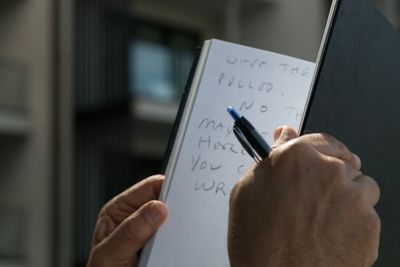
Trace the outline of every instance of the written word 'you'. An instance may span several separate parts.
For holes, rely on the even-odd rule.
[[[211,173],[216,172],[222,168],[223,167],[222,163],[217,163],[210,160],[201,154],[193,154],[192,157],[192,163],[190,172],[192,173],[197,172],[204,172]],[[235,172],[241,175],[244,174],[246,166],[242,164],[241,163],[238,167],[231,166],[231,171],[237,171]],[[243,153],[244,155],[244,150]]]
[[[252,90],[256,90],[262,92],[268,93],[272,91],[274,87],[273,83],[265,81],[260,81],[256,82],[251,80],[241,79],[234,76],[231,76],[225,73],[221,73],[218,78],[218,85],[221,86],[226,86],[230,88],[235,88]]]
[[[212,162],[211,161],[206,159],[200,154],[194,155],[193,153],[192,158],[192,163],[191,172],[193,172],[197,170],[200,171],[212,171],[210,172],[216,171],[222,168],[222,164],[218,163]]]

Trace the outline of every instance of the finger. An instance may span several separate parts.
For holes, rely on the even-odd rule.
[[[160,175],[155,175],[145,179],[131,187],[114,198],[105,205],[105,209],[108,216],[110,216],[113,221],[118,224],[124,220],[144,204],[152,200],[158,200],[164,178],[164,176]]]
[[[332,136],[327,134],[317,133],[313,133],[315,134],[311,134],[305,135],[300,137],[300,140],[304,141],[310,144],[315,148],[321,153],[329,156],[338,158],[343,160],[349,162],[351,166],[359,170],[361,167],[361,161],[359,157],[351,152],[347,147],[347,146],[342,143]]]
[[[298,136],[296,130],[288,126],[281,126],[276,129],[274,133],[274,139],[275,141],[273,145],[272,144],[272,148],[275,148],[287,142],[292,139],[296,138]]]
[[[357,177],[362,176],[362,172],[359,170],[353,167],[350,163],[339,158],[325,155],[319,152],[316,153],[319,153],[322,158],[325,158],[326,162],[334,169],[331,170],[335,171],[338,176],[345,178],[352,181],[357,178]],[[324,169],[327,166],[323,166]]]
[[[379,186],[376,181],[372,178],[367,176],[362,175],[355,178],[354,181],[360,185],[369,203],[373,206],[375,206],[379,200],[380,196],[380,191]]]
[[[143,206],[133,214],[127,218],[116,228],[114,232],[100,243],[96,250],[97,255],[101,255],[101,260],[109,262],[110,265],[105,264],[104,266],[116,266],[111,264],[117,262],[122,266],[126,266],[128,263],[137,262],[137,253],[163,223],[167,217],[167,208],[161,201],[151,201]]]
[[[117,226],[144,204],[152,200],[158,199],[161,188],[164,178],[162,175],[155,175],[143,180],[112,199],[104,206],[99,215],[93,236],[92,246],[95,246],[112,233]]]

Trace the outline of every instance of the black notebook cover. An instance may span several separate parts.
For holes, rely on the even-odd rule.
[[[324,49],[319,61],[319,68],[315,77],[313,88],[303,126],[303,133],[312,132],[325,132],[333,135],[346,144],[350,149],[361,157],[363,165],[361,171],[377,180],[381,189],[381,198],[377,208],[382,224],[380,255],[376,266],[400,266],[400,36],[374,5],[371,0],[338,0],[336,9],[330,22],[330,32],[323,44]]]

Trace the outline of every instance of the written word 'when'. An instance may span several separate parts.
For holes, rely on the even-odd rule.
[[[235,56],[227,56],[225,62],[228,65],[240,67],[257,68],[262,68],[268,66],[268,62],[266,59],[256,58],[251,59],[249,58],[242,58]],[[308,67],[302,67],[294,65],[292,65],[288,63],[278,63],[277,65],[278,69],[284,73],[286,73],[292,76],[295,76],[304,77],[310,74],[310,68]],[[277,67],[273,64],[272,67]]]
[[[253,59],[245,58],[241,58],[234,56],[227,56],[226,59],[226,64],[230,65],[234,65],[240,67],[259,68],[261,68],[267,65],[267,60],[258,58]]]

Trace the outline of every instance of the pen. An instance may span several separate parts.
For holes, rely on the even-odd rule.
[[[232,107],[230,106],[227,110],[234,120],[234,124],[233,131],[236,137],[247,152],[257,163],[261,162],[263,159],[267,158],[270,152],[271,152],[271,148],[261,135],[250,122]]]

